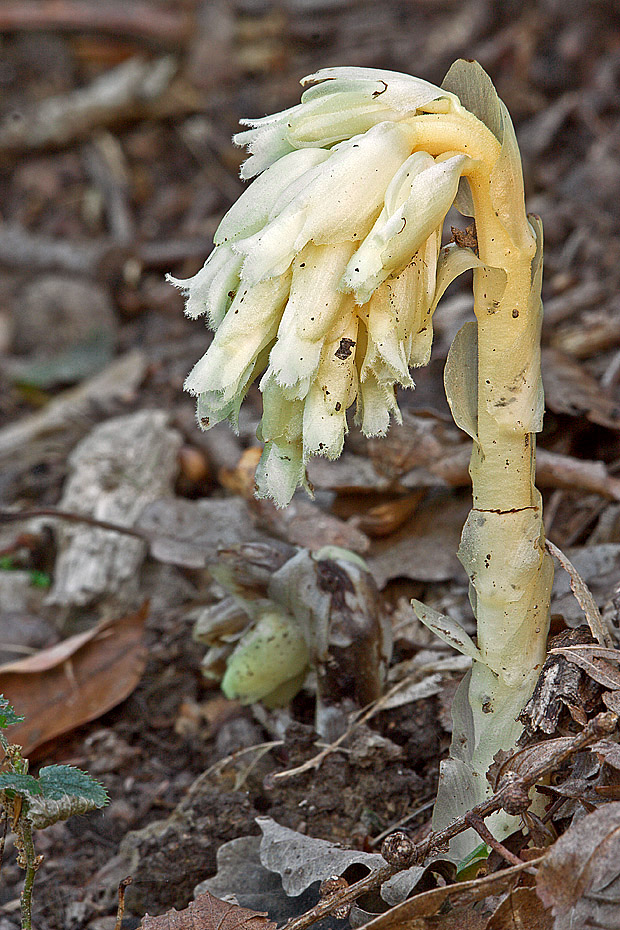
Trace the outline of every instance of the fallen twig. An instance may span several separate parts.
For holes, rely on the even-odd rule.
[[[121,930],[121,929],[125,907],[125,893],[127,888],[132,882],[132,877],[128,875],[125,879],[121,880],[118,886],[118,903],[116,919],[114,930]]]
[[[125,249],[113,238],[103,238],[89,242],[64,240],[32,232],[15,223],[0,223],[0,264],[13,268],[25,268],[32,272],[36,271],[55,270],[92,277],[112,278],[121,275],[126,264],[131,261],[138,263],[141,268],[167,268],[188,258],[199,258],[204,261],[205,246],[203,237],[135,243]],[[214,219],[213,232],[218,224]]]
[[[150,3],[134,2],[108,2],[103,4],[78,0],[30,0],[27,4],[20,0],[5,0],[0,7],[0,32],[25,31],[50,31],[102,33],[117,37],[126,37],[155,43],[161,46],[174,47],[185,42],[191,35],[192,21],[188,13],[182,10],[167,9]]]
[[[550,759],[532,768],[526,776],[516,776],[505,781],[494,795],[474,808],[442,830],[432,832],[421,842],[412,846],[409,860],[405,865],[402,861],[395,865],[387,864],[359,881],[321,901],[307,912],[287,922],[283,930],[303,930],[343,906],[354,902],[358,897],[377,888],[398,872],[422,862],[448,844],[450,840],[471,827],[471,819],[478,823],[499,810],[518,792],[524,795],[542,778],[558,768],[570,757],[615,730],[618,723],[618,716],[611,712],[602,712],[591,720],[584,729]],[[523,869],[530,867],[531,863],[524,863],[516,867]]]
[[[38,508],[25,511],[12,511],[0,510],[0,524],[13,522],[17,522],[48,517],[60,520],[79,523],[106,530],[134,537],[148,542],[150,537],[144,532],[114,523],[97,519],[83,514],[48,508]]]
[[[144,115],[147,107],[162,97],[170,85],[177,69],[176,60],[169,55],[150,62],[133,58],[103,74],[87,86],[62,95],[46,99],[26,110],[18,121],[9,116],[0,123],[0,154],[15,155],[25,151],[41,149],[52,146],[62,146],[87,135],[95,128],[107,126],[129,117]]]

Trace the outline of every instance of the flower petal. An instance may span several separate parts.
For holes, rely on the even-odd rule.
[[[302,79],[301,84],[305,86],[311,84],[317,85],[305,91],[301,98],[302,104],[307,108],[308,104],[324,96],[333,96],[353,91],[372,102],[380,101],[385,108],[393,110],[402,117],[415,114],[416,110],[437,99],[444,98],[455,108],[460,106],[458,97],[449,91],[413,76],[388,70],[356,67],[334,67],[322,69]]]
[[[305,465],[303,459],[303,449],[301,441],[297,442],[289,442],[281,440],[267,442],[255,473],[255,481],[257,489],[256,497],[273,499],[278,507],[284,507],[289,503],[298,486],[303,485],[309,490],[305,476]]]
[[[194,367],[185,382],[185,390],[195,395],[210,391],[227,391],[234,393],[249,374],[259,354],[275,337],[284,304],[287,298],[290,284],[290,275],[282,275],[237,293],[207,352]]]
[[[294,151],[280,158],[245,189],[239,198],[228,211],[220,223],[214,237],[214,241],[216,245],[244,238],[258,232],[267,222],[275,202],[283,192],[296,180],[329,157],[329,152],[319,148],[307,148]]]
[[[294,147],[287,138],[287,125],[291,117],[302,108],[302,103],[291,108],[259,119],[241,119],[240,123],[251,128],[233,136],[233,142],[240,147],[246,147],[251,154],[249,158],[243,163],[240,173],[241,178],[247,180],[262,172],[280,158],[294,151]]]
[[[240,407],[250,387],[256,378],[265,369],[272,344],[268,344],[259,354],[254,363],[249,365],[234,383],[221,391],[216,390],[204,391],[197,396],[197,421],[202,429],[207,430],[224,419],[228,419],[234,431],[238,434],[238,422]]]
[[[304,460],[315,454],[336,458],[341,454],[347,428],[346,421],[346,411],[355,398],[357,387],[357,372],[355,364],[355,346],[357,341],[358,319],[351,315],[348,321],[342,321],[331,333],[324,345],[318,370],[305,401],[303,423]]]
[[[444,218],[455,197],[463,168],[469,160],[468,156],[458,154],[442,161],[436,162],[411,177],[411,191],[404,203],[390,215],[382,225],[378,223],[350,261],[344,277],[344,284],[353,291],[358,302],[365,303],[377,287],[391,274],[397,274],[408,264],[412,257],[435,230],[442,225]],[[381,269],[378,268],[378,254],[381,260]]]
[[[259,429],[259,439],[266,442],[283,439],[289,442],[301,442],[303,425],[303,400],[289,400],[285,393],[274,378],[266,374],[262,379],[260,388],[263,395],[263,414]]]
[[[294,261],[290,296],[279,327],[277,341],[271,354],[269,371],[281,385],[285,386],[289,397],[305,397],[308,392],[311,378],[316,374],[324,341],[339,316],[346,316],[349,311],[343,306],[343,302],[350,303],[352,299],[339,292],[338,285],[353,249],[353,244],[345,242],[334,246],[317,246],[310,242],[299,254]]]
[[[242,270],[242,278],[252,285],[270,275],[280,273],[290,264],[295,253],[299,251],[311,240],[318,244],[334,244],[347,240],[361,240],[366,236],[380,209],[386,189],[393,176],[409,153],[413,142],[413,132],[406,124],[385,122],[375,126],[362,136],[356,136],[334,147],[327,161],[306,173],[303,188],[263,230],[248,238],[235,243],[235,249],[246,256]]]
[[[182,280],[167,275],[166,280],[183,291],[186,297],[185,313],[189,317],[195,319],[206,313],[211,329],[216,330],[224,317],[239,286],[239,274],[243,260],[231,250],[230,246],[225,245],[214,248],[200,271],[191,278]]]
[[[384,436],[388,431],[391,415],[398,423],[402,423],[402,417],[395,397],[394,388],[379,382],[373,371],[367,371],[365,380],[359,384],[355,421],[365,436]]]

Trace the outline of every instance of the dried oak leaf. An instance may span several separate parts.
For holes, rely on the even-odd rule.
[[[568,930],[572,928],[596,927],[611,930],[620,927],[620,802],[606,804],[573,824],[548,852],[540,866],[537,877],[537,893],[545,905],[552,908],[555,919],[554,930]]]
[[[148,614],[148,604],[144,604],[137,612],[110,620],[104,620],[88,631],[72,636],[57,644],[18,661],[0,666],[0,690],[26,719],[11,729],[10,738],[21,745],[24,755],[30,755],[45,742],[99,717],[126,698],[140,682],[146,664],[147,652],[144,640],[144,627]]]
[[[142,930],[275,930],[276,923],[268,919],[267,915],[223,901],[207,892],[200,895],[181,912],[173,908],[164,915],[151,917],[147,914],[142,920],[141,925]]]

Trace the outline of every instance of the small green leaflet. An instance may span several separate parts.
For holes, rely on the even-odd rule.
[[[2,772],[0,775],[0,790],[7,790],[27,797],[41,795],[42,791],[41,787],[38,781],[31,775],[14,772]]]
[[[39,782],[43,796],[49,800],[59,800],[67,795],[87,801],[93,809],[105,806],[110,800],[104,787],[87,773],[71,766],[61,765],[50,765],[41,769],[39,773]]]
[[[24,718],[22,715],[17,714],[14,708],[4,696],[0,694],[0,728],[4,729],[12,725],[22,722]]]

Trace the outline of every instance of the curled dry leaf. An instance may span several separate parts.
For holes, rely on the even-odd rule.
[[[603,686],[613,691],[620,690],[620,652],[614,649],[593,645],[578,645],[554,649],[551,653],[562,655],[567,660],[585,671],[589,677]]]
[[[549,641],[549,651],[531,699],[521,713],[520,718],[530,732],[539,730],[551,736],[556,732],[563,709],[567,708],[573,718],[585,715],[588,700],[593,683],[579,666],[565,657],[563,650],[567,647],[591,645],[594,640],[588,628],[585,624],[577,628],[565,630]]]
[[[552,909],[555,919],[554,930],[569,930],[573,928],[597,927],[612,930],[619,926],[618,919],[620,896],[620,802],[605,805],[573,824],[555,844],[543,860],[537,876],[537,892],[544,904]]]
[[[276,923],[268,919],[267,915],[220,900],[207,892],[202,893],[182,911],[172,909],[164,915],[153,917],[146,914],[141,923],[142,930],[275,930]]]
[[[528,887],[519,887],[509,892],[497,908],[485,926],[484,930],[517,930],[517,928],[536,928],[536,930],[552,930],[553,922],[551,914],[544,907],[534,888]]]
[[[543,859],[537,859],[532,862],[509,868],[491,875],[465,882],[459,882],[430,890],[409,898],[385,913],[380,915],[366,925],[366,930],[401,930],[405,926],[413,930],[445,930],[468,930],[472,928],[483,930],[487,926],[486,919],[491,916],[488,911],[484,922],[475,922],[476,918],[473,906],[477,902],[484,902],[491,896],[507,894],[515,887],[525,870],[537,866]],[[446,910],[448,902],[451,907],[450,916],[456,918],[450,923],[447,913],[444,924],[437,917]],[[544,924],[537,924],[538,930],[543,930]],[[512,926],[527,926],[516,923]],[[497,926],[503,930],[502,923]]]
[[[50,740],[98,717],[122,701],[134,690],[142,675],[146,662],[146,648],[143,642],[143,631],[149,608],[146,604],[135,613],[99,624],[91,630],[68,638],[60,643],[19,661],[0,666],[0,690],[25,719],[11,729],[10,739],[23,747],[23,754],[28,757],[37,747]]]
[[[603,621],[597,605],[589,588],[573,564],[561,550],[548,540],[546,544],[551,554],[555,556],[569,575],[571,588],[579,604],[583,611],[594,638],[602,645],[608,647],[614,646],[610,633]]]
[[[618,418],[617,405],[609,392],[602,389],[600,384],[588,371],[585,367],[557,349],[546,349],[543,353],[543,379],[547,406],[553,413],[574,416],[584,415],[590,421],[612,429],[618,429]]]
[[[324,880],[335,875],[342,875],[351,864],[360,864],[366,866],[370,871],[386,865],[382,855],[369,853],[359,850],[343,849],[327,841],[310,837],[282,826],[269,817],[261,817],[256,819],[263,833],[260,849],[260,859],[263,866],[271,871],[280,874],[285,892],[289,895],[297,896],[315,882]]]

